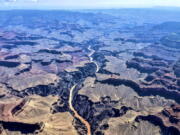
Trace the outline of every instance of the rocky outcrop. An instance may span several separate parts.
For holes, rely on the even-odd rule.
[[[104,132],[98,130],[98,128],[101,128],[101,129],[104,127],[100,127],[99,123],[100,124],[104,119],[106,119],[114,117],[120,117],[125,114],[126,114],[126,112],[132,109],[132,108],[124,106],[118,109],[113,107],[114,106],[119,103],[117,102],[119,101],[112,101],[110,97],[102,97],[100,102],[93,102],[88,99],[88,97],[80,95],[78,95],[74,98],[73,103],[73,104],[75,108],[81,116],[87,120],[90,123],[93,134],[102,133]],[[108,129],[108,126],[107,124],[104,128],[107,127]]]
[[[16,59],[20,56],[18,55],[9,55],[11,56],[7,56],[3,59],[7,60],[12,59]]]
[[[136,119],[136,121],[143,120],[148,121],[154,124],[155,125],[159,126],[161,128],[162,134],[167,135],[175,135],[180,134],[180,109],[179,105],[173,105],[169,108],[166,108],[161,112],[157,114],[153,115],[143,116],[138,116]]]
[[[18,131],[22,134],[34,134],[39,132],[42,127],[42,124],[38,123],[34,124],[23,123],[17,122],[8,122],[0,121],[0,125],[2,125],[2,128],[9,131],[13,132]],[[0,131],[1,134],[3,132],[1,131]]]
[[[159,19],[153,19],[160,16],[153,13],[147,20],[147,15],[142,19],[137,16],[141,12],[133,10],[129,12],[122,11],[125,15],[110,12],[104,11],[89,13],[58,11],[4,11],[0,12],[0,81],[3,85],[0,89],[0,131],[9,134],[37,134],[41,135],[50,134],[57,134],[84,135],[88,133],[89,127],[93,135],[125,134],[137,134],[142,135],[158,134],[160,126],[163,135],[179,134],[179,107],[175,105],[168,108],[172,103],[180,103],[180,93],[179,64],[178,60],[180,56],[179,44],[179,34],[172,35],[166,34],[177,26],[172,27],[167,23],[161,25],[163,31],[153,25],[165,20],[160,17]],[[146,123],[141,123],[138,121],[146,121]],[[177,19],[176,15],[172,14],[174,18]],[[167,15],[168,20],[172,17]],[[22,99],[28,99],[27,101]]]
[[[177,57],[174,57],[172,61],[170,61],[164,58],[161,58],[156,55],[147,55],[152,48],[152,45],[147,52],[147,54],[144,54],[146,53],[139,51],[141,52],[134,53],[135,58],[133,58],[129,61],[126,62],[128,68],[133,68],[137,70],[142,73],[147,73],[147,75],[145,79],[145,81],[140,81],[138,84],[141,90],[141,92],[139,92],[139,94],[144,95],[159,95],[169,99],[173,99],[177,102],[179,103],[180,101],[180,95],[179,91],[180,89],[179,85],[178,68],[179,70],[178,61],[174,66],[173,61],[176,61]],[[159,53],[163,53],[164,49],[162,47],[162,51]],[[171,70],[173,67],[174,71]],[[175,72],[175,76],[174,74]]]
[[[19,111],[21,111],[22,107],[24,106],[27,101],[26,100],[22,100],[18,101],[15,100],[14,102],[10,102],[6,103],[7,102],[3,103],[0,103],[0,120],[3,121],[14,121],[13,115]]]
[[[37,45],[37,42],[27,41],[7,41],[5,46],[4,44],[2,47],[7,49],[11,49],[15,48],[19,46],[28,45],[29,46],[33,46]]]
[[[134,68],[138,70],[143,73],[150,73],[148,74],[155,72],[161,68],[163,67],[166,68],[168,64],[168,63],[162,60],[152,60],[154,61],[150,60],[145,60],[141,58],[135,58],[131,59],[131,61],[127,61],[127,63],[126,63],[128,68]]]
[[[0,66],[12,68],[19,66],[21,64],[19,62],[7,61],[0,61]]]
[[[28,66],[24,68],[15,74],[17,76],[23,73],[28,72],[32,69],[32,64],[25,65]]]
[[[40,53],[44,53],[57,54],[62,55],[62,53],[60,51],[47,49],[41,49],[37,52]]]
[[[122,85],[124,85],[133,89],[141,96],[159,95],[169,99],[172,99],[179,103],[180,103],[180,93],[177,91],[171,90],[167,88],[156,85],[148,86],[142,85],[144,84],[139,84],[131,80],[121,79],[117,79],[112,78],[104,80],[100,81],[97,81],[101,83],[117,86]]]
[[[58,81],[59,80],[58,76],[54,74],[35,74],[37,75],[32,75],[28,77],[22,75],[18,76],[15,77],[11,79],[7,82],[8,86],[12,87],[15,90],[20,91],[24,90],[28,88],[32,88],[37,86],[40,85],[44,85],[55,84],[57,80]]]

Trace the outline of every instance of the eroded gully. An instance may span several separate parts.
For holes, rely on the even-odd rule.
[[[80,116],[73,106],[73,102],[72,104],[73,100],[73,95],[74,97],[73,93],[77,85],[78,84],[76,84],[72,86],[70,90],[69,101],[68,100],[69,104],[69,107],[74,114],[74,118],[75,117],[78,119],[86,126],[87,130],[87,135],[92,135],[91,130],[91,126],[87,120],[86,120],[81,116]],[[96,74],[99,70],[99,67],[97,63],[98,62],[93,61],[92,55],[95,53],[95,50],[91,49],[91,46],[89,46],[88,49],[90,52],[88,56],[90,60],[90,62],[94,63],[96,66]]]

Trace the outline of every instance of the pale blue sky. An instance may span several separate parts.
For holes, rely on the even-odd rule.
[[[10,8],[54,8],[52,7],[57,8],[63,9],[70,8],[68,9],[75,8],[111,8],[116,7],[114,8],[123,7],[143,7],[162,6],[173,6],[180,7],[180,0],[0,0],[0,9],[5,8],[3,9]]]

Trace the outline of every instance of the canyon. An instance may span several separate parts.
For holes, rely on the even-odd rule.
[[[110,10],[65,11],[44,11],[28,10],[0,11],[0,53],[0,134],[5,135],[101,135],[176,135],[180,134],[180,58],[180,50],[179,46],[180,32],[175,26],[179,26],[180,19],[178,19],[179,11],[170,11],[163,9],[114,9]]]

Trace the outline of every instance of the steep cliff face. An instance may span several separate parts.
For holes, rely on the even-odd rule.
[[[17,131],[21,133],[19,134],[34,134],[40,130],[42,125],[37,123],[37,124],[20,123],[18,122],[8,122],[0,121],[1,124],[3,128],[3,130],[7,130],[13,132],[17,132]],[[3,133],[3,131],[0,131],[0,133]]]
[[[177,19],[180,13],[171,15],[164,11],[156,14],[148,9],[148,15],[145,9],[139,10],[130,9],[132,10],[123,9],[120,13],[114,10],[90,11],[86,12],[54,11],[6,11],[0,12],[0,45],[0,134],[57,135],[63,134],[68,135],[126,135],[179,135],[179,130],[180,77],[179,62],[180,52],[178,44],[179,42],[179,33],[172,26],[179,23],[163,22],[173,18]]]
[[[179,104],[179,93],[180,87],[179,89],[178,83],[179,77],[176,75],[178,70],[178,63],[177,65],[173,65],[173,61],[177,61],[178,59],[178,55],[176,56],[175,54],[173,60],[170,61],[166,59],[162,58],[157,58],[153,56],[146,57],[142,51],[140,55],[140,52],[137,56],[137,53],[134,54],[136,58],[131,59],[128,63],[127,61],[127,67],[130,68],[134,68],[138,70],[140,72],[144,72],[148,74],[144,81],[140,83],[139,84],[142,89],[143,92],[148,95],[152,94],[153,95],[158,95],[163,96],[167,98],[173,99],[177,101]],[[164,53],[167,52],[162,49],[161,51]],[[174,67],[174,71],[172,70]]]
[[[19,66],[21,64],[19,62],[15,62],[7,61],[0,61],[0,66],[9,67],[11,68]]]
[[[154,125],[158,125],[162,129],[162,133],[165,135],[169,135],[167,134],[173,135],[180,134],[179,127],[180,129],[180,121],[178,117],[180,116],[178,116],[180,112],[179,105],[172,105],[171,108],[167,108],[165,109],[161,112],[157,114],[145,116],[138,116],[136,119],[136,121],[143,120],[148,121],[154,124]]]

